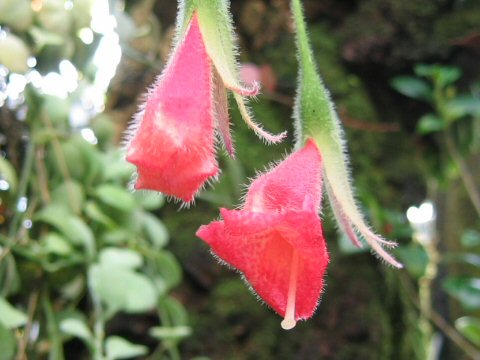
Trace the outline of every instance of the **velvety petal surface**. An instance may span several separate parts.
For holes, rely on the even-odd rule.
[[[137,166],[138,178],[134,188],[155,190],[181,199],[187,202],[192,200],[196,193],[208,179],[218,174],[218,165],[215,158],[214,139],[214,120],[212,106],[212,73],[211,62],[207,54],[199,27],[197,16],[194,15],[185,37],[177,46],[163,73],[148,94],[146,103],[138,118],[138,123],[134,125],[133,137],[128,144],[127,160]]]
[[[281,316],[285,316],[289,287],[290,274],[294,249],[299,252],[298,273],[297,282],[295,320],[306,319],[312,316],[318,303],[323,287],[323,278],[329,259],[318,214],[310,212],[289,212],[281,214],[262,214],[245,211],[230,211],[223,209],[221,214],[225,221],[218,221],[200,228],[197,235],[211,246],[213,252],[223,260],[243,273],[246,279],[258,295]]]
[[[316,144],[310,139],[302,149],[289,155],[286,159],[268,172],[256,178],[250,185],[247,195],[244,208],[247,210],[264,212],[279,211],[290,209],[293,210],[301,210],[307,197],[316,211],[319,210],[322,195],[321,156]]]
[[[247,195],[245,206],[242,210],[233,210],[221,209],[222,220],[203,226],[198,230],[197,235],[208,244],[217,256],[241,272],[257,294],[280,315],[286,317],[288,305],[293,299],[295,320],[306,319],[312,316],[318,303],[323,287],[323,278],[329,259],[318,211],[321,194],[321,158],[315,143],[308,143],[304,148],[292,154],[270,171],[253,181]],[[295,288],[292,293],[292,282]]]

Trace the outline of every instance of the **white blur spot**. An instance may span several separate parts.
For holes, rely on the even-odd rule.
[[[12,100],[18,100],[21,94],[24,90],[27,83],[27,80],[25,76],[18,74],[12,73],[9,78],[9,80],[6,93],[8,97]]]
[[[2,77],[6,77],[8,74],[9,73],[8,68],[7,69],[4,65],[0,64],[0,76]]]
[[[29,339],[31,343],[35,343],[37,341],[40,331],[40,326],[38,321],[36,321],[32,323],[29,334]]]
[[[85,128],[81,130],[81,134],[84,139],[91,144],[95,144],[94,145],[98,143],[98,140],[94,133],[92,129],[88,128]]]
[[[67,10],[71,10],[73,7],[73,2],[71,0],[67,0],[66,2],[65,0],[64,7]]]
[[[98,48],[94,55],[93,60],[94,65],[98,68],[94,82],[95,86],[98,86],[102,91],[106,91],[110,83],[116,72],[116,69],[121,59],[121,48],[119,44],[119,38],[117,34],[112,32],[105,35],[100,41]]]
[[[433,203],[426,201],[418,207],[413,206],[408,209],[406,213],[407,218],[413,230],[413,237],[423,245],[425,246],[431,244],[436,235],[435,222],[436,218],[436,214],[435,209]]]
[[[33,224],[31,220],[30,219],[26,219],[25,221],[24,219],[23,226],[24,228],[29,229],[31,228]]]
[[[63,99],[67,99],[68,93],[64,78],[63,76],[55,72],[51,72],[43,77],[42,82],[41,89],[43,93],[49,95],[56,96]]]
[[[28,202],[27,198],[25,197],[21,197],[18,202],[17,205],[17,210],[20,212],[25,212],[27,208]]]
[[[83,28],[79,30],[77,34],[78,36],[84,44],[88,45],[92,44],[94,39],[94,35],[93,31],[89,28]]]
[[[114,27],[116,26],[116,22],[114,16],[110,15],[109,8],[109,0],[98,0],[95,1],[91,10],[92,19],[91,24],[91,28],[96,32],[101,34],[105,34],[111,32]]]
[[[10,187],[9,183],[5,180],[4,179],[0,179],[0,190],[5,191],[7,191]]]
[[[27,63],[28,67],[32,68],[36,66],[37,65],[37,61],[35,57],[29,57],[27,61]]]
[[[78,79],[79,75],[77,70],[73,64],[70,61],[66,60],[62,60],[59,65],[59,68],[61,76],[63,77],[65,82],[65,86],[68,92],[72,92],[77,88],[78,84]]]
[[[38,71],[34,70],[30,71],[26,74],[26,77],[29,83],[30,83],[36,88],[41,88],[43,79],[41,75]]]
[[[94,113],[98,113],[104,111],[105,93],[103,90],[96,86],[92,85],[85,88],[85,89],[81,97],[82,104],[84,108],[88,109]]]
[[[90,120],[90,117],[87,111],[82,105],[81,103],[77,102],[76,102],[71,106],[69,116],[69,121],[72,127],[75,128],[79,128],[84,127],[88,125]]]
[[[420,224],[430,222],[435,219],[435,212],[433,204],[430,202],[424,202],[419,208],[412,206],[407,211],[407,218],[410,223]]]

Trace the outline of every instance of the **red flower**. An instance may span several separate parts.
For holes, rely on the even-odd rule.
[[[243,273],[255,292],[270,306],[283,317],[282,328],[289,329],[295,326],[296,320],[310,318],[316,309],[323,287],[323,278],[329,259],[318,214],[321,200],[321,156],[314,142],[309,140],[304,148],[292,154],[272,170],[253,181],[248,191],[244,206],[241,210],[220,209],[223,220],[213,222],[199,229],[197,235],[211,246],[213,252],[223,260]]]
[[[137,117],[137,129],[133,129],[133,136],[128,145],[127,160],[137,166],[138,178],[135,184],[135,189],[151,189],[180,198],[186,202],[191,201],[198,190],[208,179],[217,175],[219,171],[214,149],[214,117],[212,107],[212,92],[213,84],[212,67],[200,32],[198,20],[195,15],[184,39],[177,47],[165,70],[147,96],[147,101]]]
[[[138,175],[135,185],[135,189],[147,189],[159,191],[187,202],[192,201],[195,195],[208,180],[214,178],[220,172],[215,157],[215,125],[229,155],[234,156],[233,142],[230,133],[227,90],[232,91],[242,117],[248,126],[268,142],[275,143],[280,141],[285,137],[285,133],[273,136],[253,121],[244,97],[257,95],[259,89],[256,83],[249,88],[242,85],[239,76],[236,60],[236,51],[231,20],[226,1],[210,1],[181,2],[177,20],[176,46],[164,71],[148,94],[146,101],[130,128],[130,137],[127,147],[127,160],[136,166]]]

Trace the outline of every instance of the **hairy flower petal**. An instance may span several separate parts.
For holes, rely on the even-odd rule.
[[[308,318],[312,316],[318,303],[323,287],[323,278],[329,259],[318,212],[321,199],[321,157],[313,140],[302,149],[294,153],[268,172],[253,181],[248,191],[244,207],[240,210],[231,210],[221,209],[222,220],[213,222],[199,229],[196,234],[211,246],[212,251],[223,260],[240,271],[256,293],[279,314],[285,317],[282,327],[289,329],[294,326],[296,320]]]
[[[132,126],[138,127],[128,145],[127,160],[137,166],[138,179],[135,185],[136,189],[147,189],[156,190],[176,197],[188,202],[192,200],[195,194],[208,179],[217,175],[219,171],[214,150],[214,122],[212,106],[212,72],[211,63],[206,51],[196,16],[194,16],[184,39],[177,46],[166,68],[148,95],[144,109],[139,116],[140,123]]]
[[[302,210],[307,196],[312,205],[312,211],[318,212],[320,208],[322,189],[321,167],[322,159],[317,147],[314,142],[310,140],[302,149],[292,154],[282,162],[265,174],[255,179],[250,186],[247,195],[244,208],[251,211],[268,212],[287,210]]]

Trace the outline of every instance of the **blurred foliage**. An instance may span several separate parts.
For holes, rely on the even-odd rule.
[[[391,83],[394,88],[403,95],[428,104],[431,111],[421,116],[417,121],[416,132],[421,136],[434,138],[434,146],[424,149],[424,175],[431,184],[438,184],[442,188],[449,188],[456,179],[461,179],[471,205],[477,212],[477,225],[480,217],[480,193],[476,179],[467,159],[480,154],[478,126],[480,126],[480,93],[474,83],[470,87],[470,92],[460,94],[456,85],[462,75],[461,70],[457,67],[436,64],[432,65],[420,64],[414,67],[415,76],[399,76],[393,79]],[[415,253],[411,249],[405,254],[406,248],[400,249],[408,269],[416,275],[420,282],[431,281],[437,276],[435,271],[428,271],[437,266],[436,262],[444,260],[456,264],[467,265],[461,275],[447,275],[443,281],[443,290],[460,302],[463,314],[454,323],[457,330],[469,341],[479,347],[480,319],[475,316],[464,316],[467,314],[476,315],[480,309],[480,258],[478,254],[480,242],[480,233],[472,229],[465,229],[459,239],[461,252],[438,254],[441,250],[436,247],[438,240],[422,241],[415,248]]]
[[[179,358],[177,347],[179,342],[190,334],[187,315],[181,304],[169,295],[171,290],[181,282],[182,271],[175,257],[165,248],[169,240],[169,234],[162,221],[151,213],[164,205],[163,196],[129,191],[127,187],[134,169],[126,164],[117,143],[118,125],[113,117],[85,101],[85,97],[95,90],[95,79],[100,70],[94,58],[100,40],[105,40],[105,34],[94,32],[90,25],[93,0],[76,1],[50,0],[41,2],[20,1],[4,1],[0,3],[0,68],[2,88],[0,98],[2,104],[0,129],[4,135],[0,160],[0,215],[2,226],[0,233],[0,359],[50,358],[126,359],[150,354]],[[66,67],[74,69],[76,85],[63,94],[49,94],[48,89],[37,80],[54,81],[53,74]],[[124,316],[133,316],[131,321],[112,326]],[[20,78],[22,86],[17,93],[12,93]],[[62,89],[57,79],[56,87]]]

